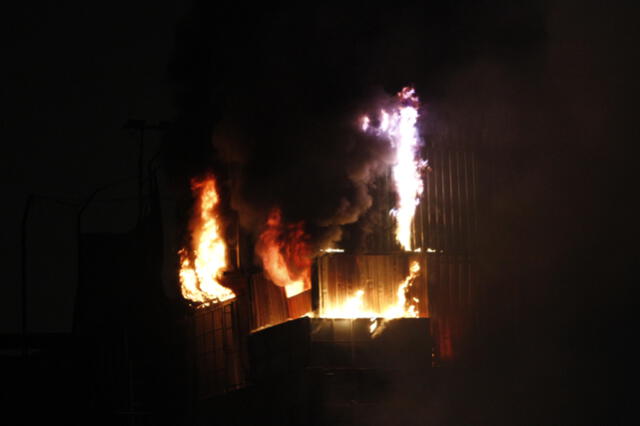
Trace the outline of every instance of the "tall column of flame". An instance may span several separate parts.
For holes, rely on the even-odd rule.
[[[398,198],[396,208],[391,211],[396,221],[395,239],[407,251],[412,250],[411,243],[411,226],[416,208],[423,191],[423,183],[420,172],[427,162],[419,158],[419,137],[416,125],[418,117],[418,111],[419,101],[413,88],[405,87],[398,93],[399,105],[390,111],[381,110],[378,127],[372,126],[370,118],[366,116],[362,118],[362,130],[370,132],[388,138],[395,151],[395,160],[392,170],[394,185]]]
[[[221,235],[218,220],[217,206],[219,202],[215,179],[211,176],[207,176],[201,180],[192,179],[192,190],[197,197],[197,202],[191,224],[191,250],[184,248],[179,251],[181,262],[181,267],[179,275],[181,283],[181,291],[184,298],[196,302],[221,302],[235,297],[233,291],[220,284],[220,279],[227,265],[226,245]]]
[[[273,283],[285,288],[286,296],[290,298],[310,288],[310,276],[311,260],[308,246],[302,223],[286,225],[282,223],[280,210],[276,208],[271,211],[264,230],[260,236],[255,250],[262,262],[266,274]]]

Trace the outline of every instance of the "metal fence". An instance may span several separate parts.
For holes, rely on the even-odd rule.
[[[242,331],[239,326],[237,300],[226,303],[198,309],[193,314],[193,321],[195,360],[195,377],[196,393],[200,399],[227,392],[243,386],[246,382],[242,356]]]

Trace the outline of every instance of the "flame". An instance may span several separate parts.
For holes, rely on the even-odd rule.
[[[399,285],[396,294],[397,296],[396,305],[388,307],[383,316],[386,318],[407,317],[413,317],[415,318],[419,316],[417,305],[419,299],[415,298],[407,299],[407,294],[415,279],[420,274],[420,266],[418,262],[415,261],[411,263],[409,274],[401,284]]]
[[[255,249],[262,262],[265,272],[270,280],[275,284],[285,288],[286,296],[290,298],[310,288],[311,257],[306,235],[304,231],[302,222],[286,225],[282,223],[281,211],[276,208],[271,211],[266,223],[266,228],[261,234]]]
[[[416,126],[418,117],[419,101],[414,89],[410,87],[404,87],[397,95],[399,100],[398,105],[390,111],[381,110],[378,127],[373,127],[368,116],[361,118],[363,131],[368,131],[389,139],[391,145],[395,150],[395,161],[392,168],[392,172],[395,188],[398,198],[396,207],[390,212],[396,219],[395,239],[405,251],[411,251],[411,227],[416,207],[423,192],[423,183],[420,171],[427,165],[426,161],[419,158],[420,140]]]
[[[321,316],[328,318],[376,318],[381,316],[378,313],[364,309],[364,302],[363,298],[365,291],[361,289],[356,291],[354,295],[346,299],[341,306],[334,307],[324,312]]]
[[[415,318],[419,317],[419,311],[418,307],[419,299],[414,297],[410,298],[407,297],[410,289],[414,281],[420,274],[420,266],[417,261],[413,261],[410,266],[409,270],[409,274],[398,286],[396,293],[396,303],[377,312],[367,309],[364,303],[364,290],[359,289],[340,306],[330,308],[321,314],[321,317],[330,318],[347,318],[351,319],[358,318],[382,318],[386,319],[397,318]],[[372,323],[371,328],[372,333],[377,326]]]
[[[219,281],[227,264],[226,245],[220,233],[220,227],[217,217],[217,206],[219,202],[215,179],[209,175],[200,180],[194,178],[191,183],[193,193],[197,196],[198,200],[191,223],[191,250],[184,248],[179,251],[181,267],[179,274],[181,285],[181,291],[184,298],[196,302],[209,302],[216,303],[235,298],[233,291],[221,285]]]

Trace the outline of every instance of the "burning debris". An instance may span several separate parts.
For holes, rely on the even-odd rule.
[[[201,179],[192,179],[192,190],[197,199],[192,220],[190,224],[191,236],[191,247],[181,249],[179,253],[181,268],[179,274],[182,294],[185,299],[198,303],[226,301],[235,297],[234,292],[220,283],[222,274],[227,266],[227,249],[226,244],[221,234],[218,209],[219,198],[214,177],[209,175]]]

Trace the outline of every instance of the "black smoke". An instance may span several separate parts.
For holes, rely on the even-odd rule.
[[[226,184],[228,205],[238,213],[242,226],[254,233],[259,232],[271,208],[279,207],[286,222],[304,221],[315,250],[342,238],[342,225],[351,225],[344,244],[354,248],[377,225],[380,212],[372,212],[362,223],[357,222],[372,206],[381,207],[374,201],[379,189],[375,179],[388,170],[392,154],[387,141],[364,134],[359,127],[362,114],[376,115],[381,105],[387,104],[401,88],[414,82],[419,95],[431,93],[443,65],[449,66],[458,62],[460,38],[453,35],[460,19],[458,6],[436,5],[410,7],[344,6],[338,9],[325,6],[239,10],[236,6],[223,5],[214,7],[201,1],[192,17],[178,33],[183,45],[173,64],[178,89],[176,99],[182,107],[186,139],[195,142],[192,155],[184,140],[174,146],[175,157],[181,164],[192,162],[192,169],[181,166],[178,174],[213,166]],[[202,136],[194,128],[212,135],[207,149]],[[449,36],[446,46],[440,41]]]
[[[318,108],[315,96],[322,96],[312,88],[306,93],[295,88],[289,91],[286,83],[274,93],[250,93],[239,97],[241,104],[233,109],[214,134],[214,145],[225,160],[233,177],[232,188],[232,205],[239,213],[244,226],[254,230],[260,228],[268,211],[275,207],[281,208],[286,222],[304,221],[313,238],[314,246],[318,248],[340,238],[340,226],[356,222],[373,204],[372,186],[376,178],[387,171],[392,159],[391,148],[387,140],[366,134],[360,128],[360,117],[371,109],[365,104],[345,107],[336,102],[325,108]]]

